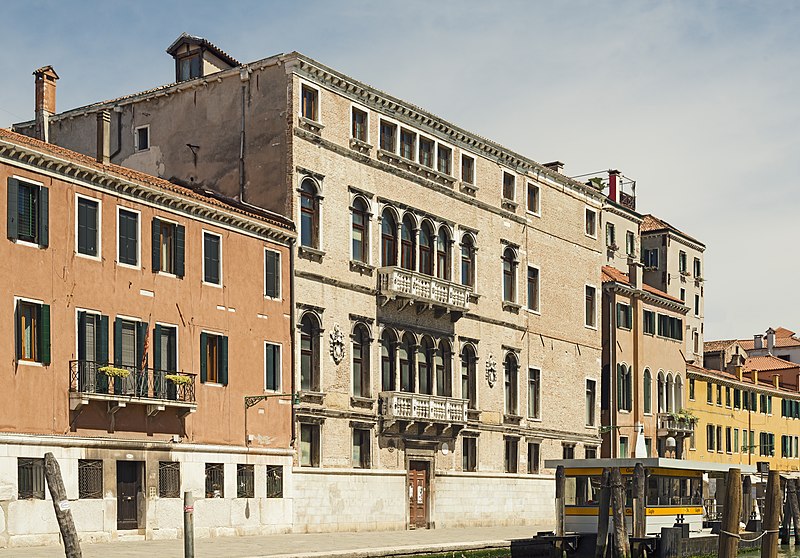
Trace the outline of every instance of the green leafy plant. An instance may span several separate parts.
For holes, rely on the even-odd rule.
[[[165,379],[177,385],[186,385],[191,384],[192,380],[191,376],[180,375],[174,374],[165,375]]]
[[[682,409],[681,411],[669,413],[671,418],[676,421],[681,422],[686,422],[690,424],[696,424],[700,419],[690,410],[686,409]]]
[[[118,378],[127,378],[132,372],[128,369],[115,367],[110,365],[99,367],[98,371],[102,373],[109,377]]]

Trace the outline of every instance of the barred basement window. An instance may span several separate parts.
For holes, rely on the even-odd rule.
[[[78,460],[78,477],[79,499],[100,499],[103,495],[103,464],[102,460]]]
[[[159,472],[158,485],[160,498],[180,498],[180,462],[159,462],[159,463]]]
[[[44,476],[44,459],[38,458],[18,458],[18,499],[44,499],[44,485],[45,481]]]
[[[205,466],[205,498],[224,498],[224,464],[218,463],[207,463]]]
[[[279,465],[267,465],[266,471],[267,485],[267,498],[283,498],[283,466]]]
[[[254,465],[238,464],[237,467],[237,498],[254,498]]]

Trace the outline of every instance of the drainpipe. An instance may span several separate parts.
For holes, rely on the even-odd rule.
[[[295,249],[296,239],[291,238],[289,246],[290,298],[290,333],[291,391],[292,396],[291,415],[291,439],[290,446],[294,448],[296,440],[296,413],[294,401],[296,390],[296,363],[295,346],[296,324],[295,299]]]

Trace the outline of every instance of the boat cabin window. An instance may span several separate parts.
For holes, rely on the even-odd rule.
[[[702,505],[702,479],[699,477],[692,478],[652,475],[648,478],[647,485],[647,496],[646,505],[649,506]]]

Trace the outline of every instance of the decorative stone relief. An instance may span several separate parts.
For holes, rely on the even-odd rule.
[[[330,334],[330,354],[337,366],[343,359],[345,354],[344,337],[343,333],[338,323],[335,323]]]
[[[486,364],[486,373],[485,377],[490,388],[493,387],[497,380],[497,370],[496,372],[497,365],[496,361],[491,353],[490,353],[487,359]]]

